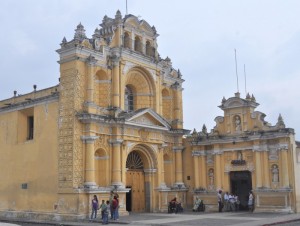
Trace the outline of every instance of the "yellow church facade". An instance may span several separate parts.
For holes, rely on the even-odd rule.
[[[161,59],[157,50],[157,30],[146,22],[132,15],[122,16],[118,10],[114,18],[104,17],[99,29],[97,28],[91,38],[87,38],[84,27],[79,24],[71,41],[64,38],[57,52],[59,56],[60,74],[59,85],[38,91],[35,85],[32,93],[19,95],[15,92],[13,97],[0,102],[0,150],[1,154],[0,217],[25,217],[56,220],[71,219],[84,219],[90,215],[92,196],[97,195],[99,200],[108,200],[110,191],[119,193],[120,213],[124,215],[130,212],[167,212],[169,202],[174,196],[181,202],[184,208],[191,208],[196,197],[200,196],[207,205],[207,211],[215,211],[217,204],[215,192],[219,189],[240,194],[241,202],[246,203],[245,194],[252,189],[255,194],[256,211],[275,211],[296,212],[300,211],[299,182],[294,174],[299,168],[299,157],[293,130],[286,128],[281,117],[274,127],[263,120],[264,114],[253,110],[259,105],[253,97],[240,98],[238,92],[234,98],[223,99],[221,107],[224,112],[224,117],[216,117],[216,126],[209,134],[205,127],[200,132],[183,129],[182,85],[184,81],[180,71],[173,68],[170,58]]]
[[[203,198],[210,208],[215,206],[211,205],[216,202],[215,192],[221,190],[238,196],[240,201],[240,209],[247,210],[249,191],[253,192],[255,196],[255,212],[299,212],[299,180],[296,176],[299,169],[299,150],[297,150],[294,135],[294,129],[286,128],[281,115],[279,115],[277,124],[273,126],[263,119],[267,116],[263,113],[255,110],[258,105],[254,96],[247,95],[245,99],[240,97],[240,93],[236,93],[235,96],[228,99],[223,98],[221,105],[219,107],[223,110],[224,115],[215,118],[216,125],[209,133],[204,125],[200,132],[194,130],[190,136],[185,139],[186,157],[192,156],[193,162],[193,166],[190,170],[190,174],[194,175],[193,187],[194,185],[194,194]]]

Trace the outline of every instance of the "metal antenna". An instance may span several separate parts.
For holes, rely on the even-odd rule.
[[[236,50],[235,48],[235,61],[236,71],[237,85],[237,92],[239,92],[239,86],[238,77],[237,64]]]
[[[126,1],[126,15],[128,15],[128,9],[127,4],[127,0]]]
[[[247,86],[246,73],[246,68],[244,63],[244,71],[245,85],[245,95],[247,95]]]

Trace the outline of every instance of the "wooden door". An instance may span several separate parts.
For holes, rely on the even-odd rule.
[[[145,210],[145,191],[144,187],[145,182],[144,177],[144,172],[140,170],[128,170],[126,174],[126,187],[131,187],[131,200],[129,200],[131,204],[131,210],[134,212],[144,212]]]

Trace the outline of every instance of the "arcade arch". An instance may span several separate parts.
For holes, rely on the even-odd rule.
[[[102,70],[98,70],[94,77],[94,103],[99,106],[104,107],[105,107],[109,106],[110,100],[110,90],[111,82],[106,72]]]
[[[133,106],[134,110],[137,110],[143,108],[151,108],[155,110],[155,102],[156,104],[155,95],[155,84],[153,80],[152,76],[148,71],[143,68],[138,67],[134,67],[127,73],[125,81],[125,85],[123,89],[124,97],[124,109],[126,109],[126,104],[128,104],[128,100],[125,98],[128,98],[128,95],[126,95],[126,90],[127,92],[129,87],[132,92]]]
[[[94,154],[95,168],[95,181],[98,186],[106,186],[110,183],[109,182],[107,177],[103,177],[109,169],[109,159],[107,154],[105,150],[100,148],[101,149],[97,149]]]

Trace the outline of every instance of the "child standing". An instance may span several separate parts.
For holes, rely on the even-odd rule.
[[[102,205],[102,214],[103,212],[102,224],[108,224],[109,209],[110,209],[109,201],[106,201],[106,205],[105,203],[103,204]]]

